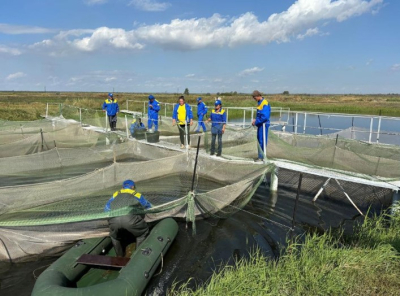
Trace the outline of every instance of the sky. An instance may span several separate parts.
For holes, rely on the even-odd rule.
[[[400,93],[400,0],[177,0],[2,0],[0,6],[0,91],[10,90],[44,91],[71,91],[172,93],[181,92],[187,87],[191,93],[241,92],[249,93],[256,89],[266,93],[281,93],[286,90],[292,93],[327,94],[343,94]]]

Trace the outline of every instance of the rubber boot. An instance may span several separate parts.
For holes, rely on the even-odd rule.
[[[116,253],[116,256],[120,257],[124,257],[125,255],[124,249],[123,248],[121,242],[111,237],[111,240]]]

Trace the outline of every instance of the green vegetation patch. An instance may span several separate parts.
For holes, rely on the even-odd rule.
[[[189,288],[189,282],[179,287],[175,286],[169,294],[174,295],[297,295],[399,295],[400,283],[400,215],[391,218],[390,223],[387,214],[379,217],[366,218],[363,224],[355,229],[353,236],[347,237],[340,232],[328,232],[322,235],[310,234],[297,238],[297,242],[291,242],[278,260],[270,260],[266,258],[258,251],[253,252],[248,259],[241,259],[233,266],[224,266],[219,272],[215,273],[207,284],[196,289]]]

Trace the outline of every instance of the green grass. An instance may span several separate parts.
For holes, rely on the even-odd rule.
[[[340,232],[328,232],[322,235],[312,234],[307,234],[296,242],[291,242],[278,260],[268,260],[258,251],[253,252],[248,259],[241,259],[233,266],[224,266],[220,271],[215,273],[206,285],[191,290],[188,282],[178,287],[177,283],[168,294],[177,296],[190,295],[202,296],[207,295],[346,295],[399,295],[400,283],[400,216],[398,215],[389,222],[385,216],[366,218],[365,222],[355,230],[355,234],[348,238]]]
[[[400,95],[304,95],[264,95],[273,107],[287,107],[294,111],[306,111],[339,113],[364,114],[390,116],[400,116]],[[39,119],[41,114],[45,114],[46,103],[63,104],[84,108],[100,109],[103,102],[106,98],[107,93],[71,92],[0,92],[0,118],[11,120],[28,120]],[[234,95],[222,96],[223,107],[254,107],[257,105],[250,95],[242,94]],[[149,94],[143,93],[116,93],[115,97],[119,102],[121,109],[125,109],[126,105],[126,100],[146,101]],[[177,99],[180,94],[154,94],[157,100],[168,103],[176,103]],[[209,106],[213,106],[214,98],[218,95],[201,95],[205,103]],[[196,104],[196,98],[200,95],[196,94],[192,94],[186,97],[186,101],[190,104]],[[242,116],[242,111],[234,112],[230,112],[230,118]],[[30,114],[22,112],[21,113],[15,112],[7,113],[10,108],[24,110]],[[143,111],[143,105],[141,104],[136,104],[135,111]],[[50,107],[57,109],[56,105]],[[135,106],[130,101],[130,106]],[[35,112],[29,110],[35,108]],[[40,105],[40,110],[36,108]],[[161,110],[162,115],[165,113]],[[170,115],[170,111],[166,114]]]

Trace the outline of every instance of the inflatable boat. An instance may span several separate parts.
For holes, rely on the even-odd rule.
[[[34,296],[84,296],[93,295],[97,296],[106,295],[120,296],[141,295],[160,263],[162,258],[170,247],[178,232],[178,224],[171,218],[167,218],[155,225],[140,247],[134,251],[130,257],[116,257],[115,252],[109,237],[88,239],[80,241],[56,261],[39,276],[35,284],[32,294]]]

